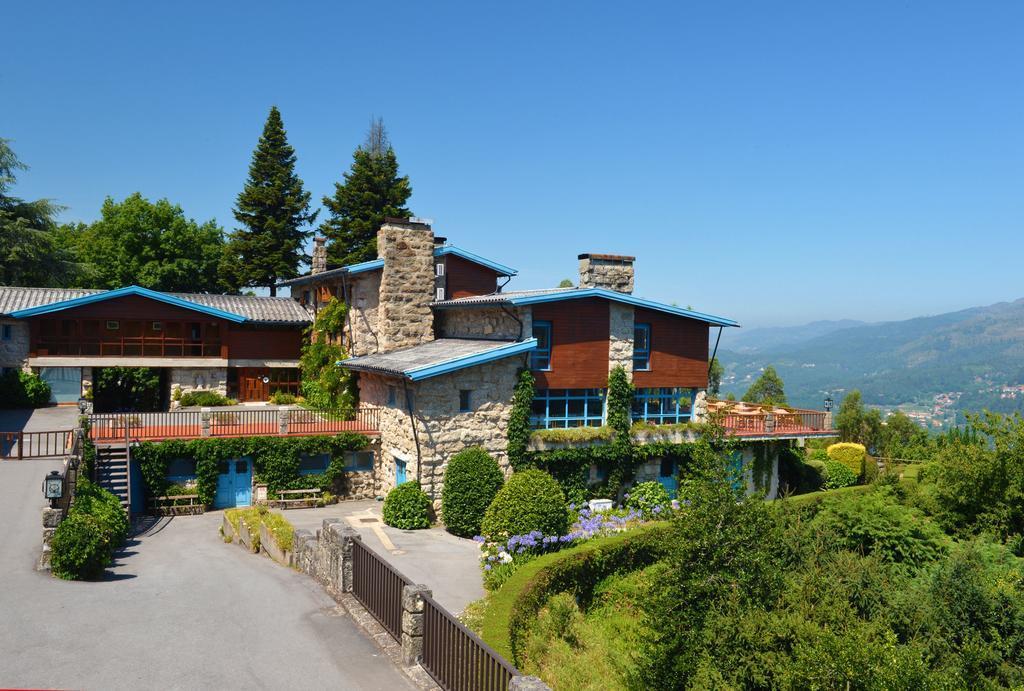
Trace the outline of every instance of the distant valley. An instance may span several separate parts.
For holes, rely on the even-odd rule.
[[[847,390],[860,389],[867,404],[889,409],[902,409],[929,426],[940,427],[962,420],[963,411],[995,410],[1001,412],[1024,411],[1024,299],[898,322],[866,323],[850,320],[813,322],[804,326],[725,331],[717,354],[726,371],[721,390],[741,396],[766,365],[774,365],[783,379],[791,404],[821,409],[826,392],[839,401]]]

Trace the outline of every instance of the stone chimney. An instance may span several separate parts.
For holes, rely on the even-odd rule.
[[[604,288],[624,293],[632,293],[634,286],[634,265],[635,257],[629,256],[587,253],[578,255],[580,280],[578,285],[582,288],[593,287]]]
[[[434,236],[430,225],[405,219],[388,218],[378,232],[377,243],[379,258],[384,260],[379,293],[378,323],[379,353],[417,345],[433,340],[433,315],[430,306],[434,296]]]
[[[326,238],[323,236],[316,236],[314,239],[314,246],[312,254],[310,274],[316,274],[321,273],[327,270],[327,261]]]

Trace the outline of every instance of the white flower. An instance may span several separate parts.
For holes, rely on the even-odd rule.
[[[498,555],[502,563],[509,563],[513,561],[512,556],[508,552],[502,551]]]

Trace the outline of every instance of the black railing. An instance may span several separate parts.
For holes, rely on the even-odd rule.
[[[0,432],[0,458],[10,460],[18,460],[38,458],[53,458],[65,456],[69,451],[71,430],[60,430],[58,431],[32,431]]]
[[[429,596],[424,596],[424,635],[421,665],[441,688],[447,691],[506,691],[512,678],[518,674],[515,668]]]
[[[200,437],[202,432],[201,415],[198,411],[185,411],[181,412],[104,414],[90,416],[90,436],[91,440],[122,441],[126,435],[133,440]]]
[[[401,639],[403,587],[412,583],[360,540],[352,540],[353,577],[352,582],[352,593],[389,634],[396,639]]]

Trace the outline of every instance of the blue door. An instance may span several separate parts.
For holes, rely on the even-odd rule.
[[[672,459],[666,458],[661,460],[661,466],[658,481],[667,491],[670,497],[676,498],[678,490],[678,481],[676,469],[676,462]]]
[[[246,507],[251,505],[252,473],[251,458],[242,458],[225,461],[221,461],[218,465],[218,481],[214,504],[214,508],[225,508]]]
[[[406,461],[395,458],[395,464],[396,486],[405,483],[407,480],[407,474],[406,470],[407,466]]]
[[[51,403],[77,403],[82,393],[81,384],[81,369],[73,367],[43,367],[39,369],[39,377],[51,386]]]

